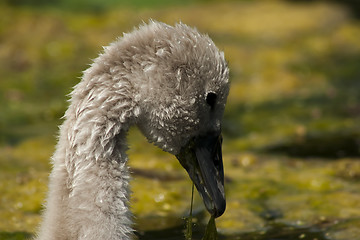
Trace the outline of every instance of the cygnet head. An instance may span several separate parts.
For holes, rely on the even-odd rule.
[[[223,113],[228,92],[228,69],[223,53],[219,51],[209,37],[203,35],[181,23],[173,27],[162,24],[155,24],[151,26],[154,33],[153,40],[156,46],[152,55],[144,68],[144,74],[147,81],[140,84],[140,91],[142,120],[139,124],[142,131],[149,140],[167,152],[178,154],[181,147],[188,142],[190,138],[209,132],[215,132],[220,133],[220,124]]]
[[[203,199],[208,211],[217,218],[225,211],[225,200],[223,167],[221,153],[221,122],[229,89],[229,70],[223,54],[208,36],[200,34],[197,30],[180,23],[172,26],[152,21],[149,25],[144,25],[130,33],[108,47],[105,52],[114,52],[120,54],[121,64],[126,70],[122,70],[122,76],[129,79],[134,90],[133,101],[136,105],[138,116],[135,121],[147,139],[165,151],[175,154],[182,165],[188,172]]]

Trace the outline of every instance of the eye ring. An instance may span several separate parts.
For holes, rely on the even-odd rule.
[[[215,106],[217,98],[217,94],[213,92],[208,92],[210,93],[207,93],[206,97],[206,101],[207,103],[211,108],[212,110]]]

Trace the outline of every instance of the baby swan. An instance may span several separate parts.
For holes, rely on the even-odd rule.
[[[173,26],[153,21],[141,26],[108,46],[84,73],[82,79],[71,94],[71,103],[65,114],[65,120],[60,129],[60,134],[56,150],[52,158],[53,168],[50,176],[49,191],[43,220],[37,240],[127,240],[133,237],[132,216],[129,207],[129,177],[126,136],[129,127],[134,124],[138,126],[147,139],[162,149],[176,156],[195,184],[209,212],[217,218],[225,211],[224,179],[221,149],[221,121],[229,88],[228,78],[229,72],[223,52],[219,51],[210,38],[181,23]]]

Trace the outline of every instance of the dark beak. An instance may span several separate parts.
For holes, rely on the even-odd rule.
[[[225,212],[226,204],[224,186],[224,176],[222,156],[221,146],[222,144],[222,138],[220,134],[210,133],[205,135],[192,138],[183,148],[182,146],[180,153],[176,156],[180,163],[185,168],[196,187],[209,213],[215,217],[221,216]]]

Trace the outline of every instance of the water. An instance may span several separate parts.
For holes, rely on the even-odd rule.
[[[305,240],[329,240],[330,238],[326,237],[326,233],[321,229],[315,226],[311,227],[298,227],[286,225],[285,224],[273,223],[270,222],[264,229],[265,230],[244,233],[233,235],[225,235],[218,232],[218,239],[221,240],[298,240],[296,239]],[[153,231],[137,232],[136,234],[140,240],[184,240],[185,225],[186,224],[162,230]],[[206,226],[201,224],[195,224],[193,227],[193,240],[200,240],[203,238]]]
[[[270,225],[266,231],[262,231],[245,233],[237,235],[228,235],[228,236],[220,234],[218,236],[218,240],[293,240],[297,239],[304,240],[329,240],[329,238],[326,238],[326,234],[319,229],[315,227],[307,228],[302,228],[283,225]],[[185,240],[184,233],[185,226],[181,225],[179,226],[162,230],[155,231],[135,232],[139,240]],[[0,239],[12,240],[29,239],[31,236],[31,234],[24,232],[9,233],[5,232],[0,232]],[[195,225],[193,228],[193,240],[201,240],[204,234],[205,226],[201,225]]]

